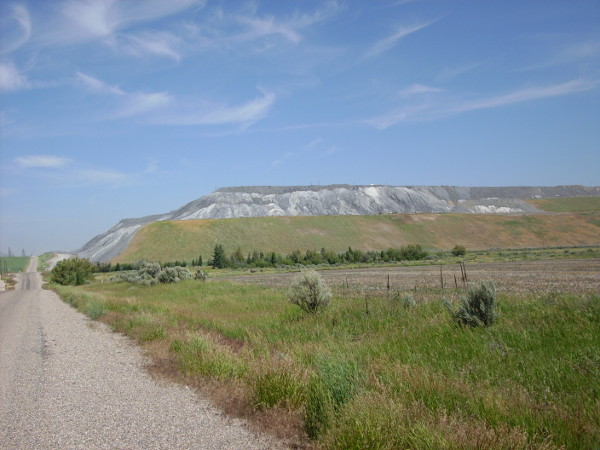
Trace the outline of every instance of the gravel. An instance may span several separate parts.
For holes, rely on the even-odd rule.
[[[41,289],[40,274],[26,273],[16,291],[0,294],[0,448],[162,448],[243,449],[280,448],[281,444],[267,436],[254,433],[242,421],[227,417],[196,393],[188,388],[152,378],[144,369],[145,359],[138,347],[125,337],[111,332],[102,324],[91,321],[60,300],[55,293]]]

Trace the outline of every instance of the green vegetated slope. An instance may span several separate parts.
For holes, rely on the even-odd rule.
[[[600,241],[600,211],[582,214],[548,214],[521,216],[478,215],[464,214],[402,214],[367,216],[321,216],[271,217],[154,222],[141,229],[132,240],[128,248],[112,262],[134,262],[142,260],[163,261],[190,260],[202,255],[205,260],[210,257],[216,244],[222,244],[228,254],[239,246],[245,254],[254,250],[289,253],[296,249],[303,251],[325,248],[337,252],[345,251],[349,247],[365,250],[377,250],[409,244],[420,244],[429,249],[450,249],[458,243],[470,249],[597,245]]]
[[[27,265],[31,257],[0,257],[0,268],[3,273],[7,272],[11,273],[23,271]]]
[[[600,212],[600,197],[573,197],[571,198],[564,198],[542,199],[529,200],[529,202],[539,209],[550,212],[555,212],[559,213],[564,212]]]

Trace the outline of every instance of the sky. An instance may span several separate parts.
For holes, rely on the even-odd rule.
[[[509,0],[503,1],[419,0],[255,1],[219,0],[95,0],[13,1],[0,1],[0,252],[35,254],[56,250],[73,251],[123,218],[168,212],[223,186],[360,184],[498,186],[527,185],[600,184],[600,1]]]

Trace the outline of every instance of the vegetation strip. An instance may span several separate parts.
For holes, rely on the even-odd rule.
[[[510,247],[525,248],[555,246],[598,245],[598,236],[600,224],[600,207],[596,201],[595,209],[581,213],[524,215],[423,214],[385,214],[373,216],[319,216],[267,217],[170,221],[155,222],[145,226],[138,231],[122,254],[115,258],[113,262],[132,263],[143,260],[150,261],[191,261],[201,255],[206,259],[213,251],[215,245],[222,245],[227,256],[240,247],[245,257],[249,252],[258,251],[288,254],[298,249],[303,252],[325,248],[336,253],[343,252],[349,247],[363,251],[396,247],[400,245],[426,243],[425,250],[432,252],[443,249],[449,250],[458,243],[471,249],[506,248]]]
[[[550,292],[533,288],[511,293],[510,286],[521,281],[521,277],[539,277],[542,272],[526,270],[540,264],[521,262],[511,276],[497,284],[497,314],[487,327],[458,326],[459,311],[453,308],[454,320],[444,306],[444,298],[456,305],[466,294],[462,287],[372,291],[365,285],[331,284],[333,295],[327,308],[309,315],[288,300],[283,289],[219,281],[184,280],[178,283],[147,286],[111,281],[103,276],[102,281],[76,287],[52,286],[71,304],[137,340],[152,354],[161,370],[191,384],[217,386],[214,391],[229,411],[250,415],[277,428],[304,432],[325,448],[381,448],[432,447],[449,448],[546,447],[588,448],[600,445],[600,411],[597,404],[600,393],[600,301],[597,274],[575,284],[567,280]],[[552,261],[564,272],[578,273],[580,260]],[[466,265],[471,286],[479,286],[469,269]],[[385,271],[374,269],[379,285]]]

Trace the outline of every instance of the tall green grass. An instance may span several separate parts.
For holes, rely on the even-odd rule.
[[[178,284],[147,287],[107,282],[59,289],[63,296],[88,299],[71,303],[88,309],[92,299],[104,308],[103,320],[142,342],[163,343],[180,372],[188,376],[230,381],[245,386],[247,399],[257,411],[276,407],[298,412],[308,435],[326,448],[506,448],[541,447],[593,448],[600,445],[600,299],[599,295],[560,293],[516,297],[499,294],[498,321],[491,327],[471,328],[457,326],[442,304],[443,291],[428,290],[428,298],[409,308],[393,297],[370,297],[367,313],[363,294],[333,299],[327,311],[309,316],[287,301],[282,291],[225,282],[184,281]]]

